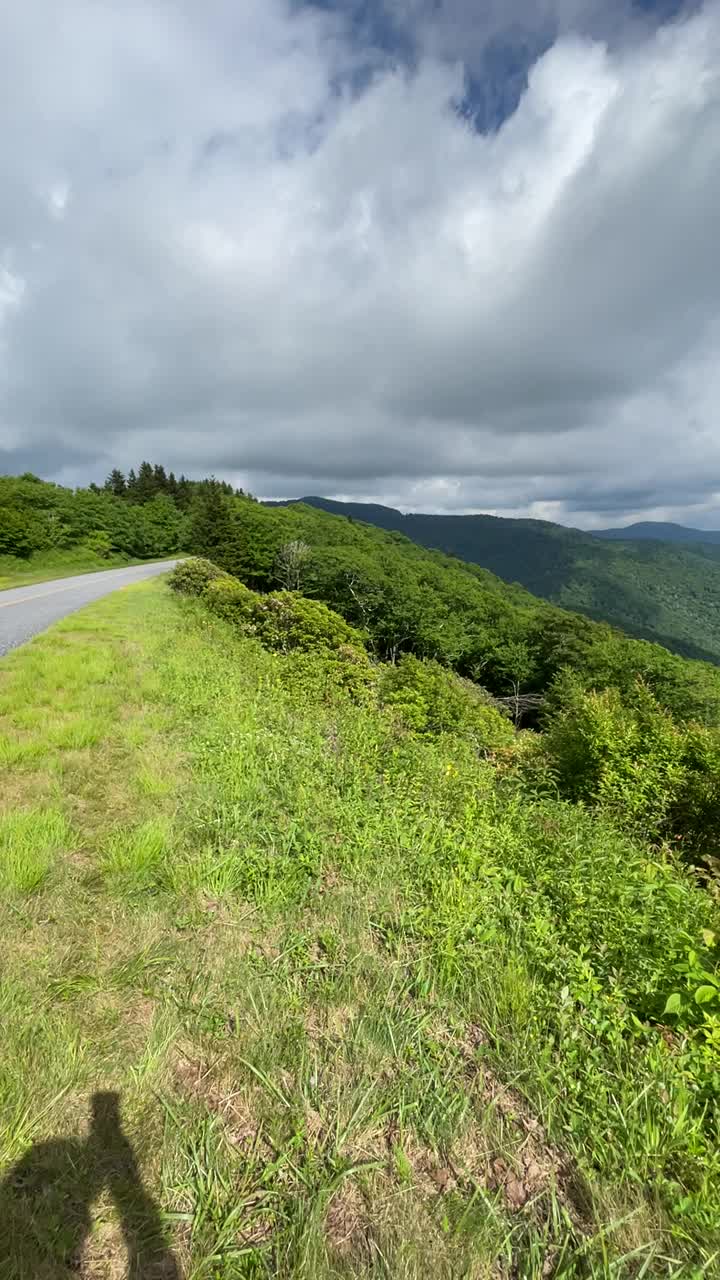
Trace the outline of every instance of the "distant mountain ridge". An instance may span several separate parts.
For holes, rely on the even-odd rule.
[[[519,583],[529,591],[563,607],[612,624],[631,634],[652,640],[682,654],[720,664],[720,532],[684,530],[682,526],[660,525],[660,529],[680,530],[682,534],[662,540],[647,532],[633,533],[633,529],[654,527],[648,523],[626,529],[590,533],[539,520],[506,518],[487,515],[438,515],[403,512],[377,504],[345,503],[315,496],[295,500],[325,511],[401,533],[421,545],[442,551],[490,570],[505,581]]]
[[[720,530],[703,530],[667,522],[655,522],[647,521],[635,523],[623,528],[610,528],[592,531],[594,536],[610,540],[656,540],[665,542],[716,545],[720,546]]]

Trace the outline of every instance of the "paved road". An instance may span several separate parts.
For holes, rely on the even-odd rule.
[[[6,653],[44,630],[54,622],[119,588],[154,577],[171,569],[177,561],[169,560],[163,562],[110,570],[53,580],[24,587],[0,591],[0,655]]]

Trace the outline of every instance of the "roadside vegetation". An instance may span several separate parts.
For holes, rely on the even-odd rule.
[[[198,1280],[270,1277],[490,1277],[711,1277],[718,1268],[718,940],[720,919],[706,824],[715,821],[716,731],[707,697],[705,723],[672,710],[682,689],[711,688],[713,670],[669,658],[664,681],[631,679],[631,642],[602,631],[616,681],[591,679],[586,645],[576,668],[560,664],[544,690],[543,733],[515,729],[502,702],[442,652],[411,651],[401,624],[382,640],[379,616],[324,604],[296,525],[281,524],[279,545],[262,544],[276,580],[240,582],[213,564],[187,560],[174,574],[175,594],[158,581],[123,591],[74,616],[0,663],[0,867],[7,918],[0,945],[0,1160],[7,1169],[38,1139],[85,1132],[90,1094],[119,1090],[124,1124],[185,1276]],[[48,1193],[41,1220],[17,1219],[0,1236],[0,1275],[23,1280],[68,1230],[68,1206]],[[101,1199],[79,1272],[90,1277],[117,1275],[122,1246],[112,1206]],[[500,620],[532,619],[533,605],[489,581],[485,593]],[[195,519],[194,537],[211,530],[212,490]],[[407,608],[412,550],[397,588],[398,609]],[[472,628],[457,608],[456,648]],[[432,607],[440,589],[424,561]]]
[[[71,576],[146,563],[155,556],[139,559],[113,552],[101,555],[87,547],[79,546],[74,548],[37,551],[22,559],[12,556],[0,556],[0,591]]]
[[[115,469],[103,485],[74,490],[43,481],[30,472],[18,477],[0,476],[0,589],[81,573],[165,558],[186,549],[192,504],[208,482],[190,480],[166,472],[163,466],[143,462],[136,473],[132,469],[128,476]],[[230,485],[217,486],[225,495],[234,493]]]

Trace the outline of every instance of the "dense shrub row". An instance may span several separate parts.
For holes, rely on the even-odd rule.
[[[305,686],[309,679],[315,693],[320,682],[331,688],[343,687],[361,698],[372,696],[379,706],[387,707],[406,730],[427,734],[458,733],[471,739],[480,749],[487,750],[509,745],[515,735],[511,723],[485,692],[471,682],[461,679],[436,662],[402,655],[396,664],[371,663],[362,631],[349,625],[342,616],[319,601],[286,590],[259,595],[205,558],[193,558],[182,561],[168,578],[173,589],[182,594],[199,597],[211,611],[239,628],[244,634],[256,637],[265,648],[296,657],[292,672],[296,686]],[[296,661],[300,655],[314,654],[316,661],[311,664]]]

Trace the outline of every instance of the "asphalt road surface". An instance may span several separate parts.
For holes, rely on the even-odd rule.
[[[24,587],[0,591],[0,655],[22,644],[58,620],[119,588],[151,578],[168,571],[174,567],[176,560],[161,562],[104,571],[43,582]]]

